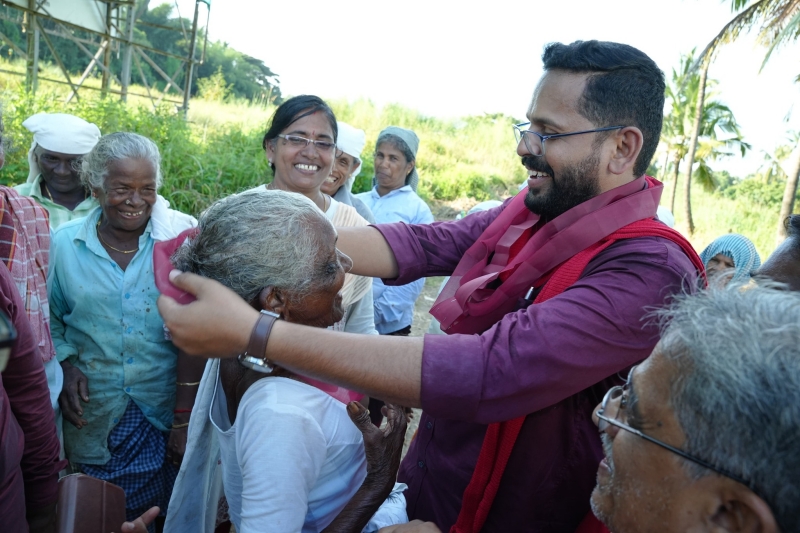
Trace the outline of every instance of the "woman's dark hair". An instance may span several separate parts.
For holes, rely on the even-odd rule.
[[[291,98],[282,103],[276,110],[270,120],[269,128],[265,134],[262,142],[262,146],[266,151],[267,143],[278,137],[278,135],[292,124],[300,119],[318,112],[322,112],[329,121],[333,132],[334,143],[338,137],[338,131],[337,120],[334,113],[327,103],[317,96],[311,95],[300,95]]]
[[[415,156],[404,140],[398,136],[390,133],[385,133],[380,135],[376,142],[376,152],[382,144],[388,144],[402,153],[405,158],[407,163],[415,161]]]
[[[643,134],[643,146],[634,166],[634,176],[638,177],[645,173],[657,148],[661,134],[665,96],[665,82],[663,73],[651,58],[636,48],[623,44],[593,40],[589,41],[577,41],[570,44],[554,43],[546,45],[542,58],[545,70],[564,70],[577,73],[586,73],[590,75],[580,101],[580,113],[598,127],[618,125],[638,127]]]

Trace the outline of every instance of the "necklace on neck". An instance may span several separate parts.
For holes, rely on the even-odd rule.
[[[44,188],[46,195],[49,199],[51,202],[55,203],[52,195],[48,188],[47,183],[43,180],[42,179],[42,184]]]
[[[124,254],[129,254],[134,253],[140,249],[138,247],[132,250],[121,250],[112,246],[103,239],[100,228],[101,220],[98,220],[97,225],[96,224],[98,236],[103,244],[107,247],[114,251]]]

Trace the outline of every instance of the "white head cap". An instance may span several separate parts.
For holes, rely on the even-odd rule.
[[[33,133],[33,141],[28,156],[30,167],[28,182],[32,182],[39,175],[40,170],[34,156],[33,150],[37,145],[47,150],[60,153],[84,155],[90,152],[99,140],[101,133],[97,126],[73,115],[60,113],[40,113],[30,117],[23,122],[23,126]]]
[[[359,173],[361,169],[361,155],[366,143],[366,136],[364,131],[356,128],[346,123],[338,121],[337,123],[338,127],[337,148],[347,154],[358,159],[359,163],[357,167],[348,178],[345,184],[348,190],[351,190],[355,178]]]

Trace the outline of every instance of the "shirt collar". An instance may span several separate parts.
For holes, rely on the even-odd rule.
[[[396,194],[400,194],[402,192],[414,192],[410,185],[404,185],[403,187],[393,190],[388,193],[382,197],[381,197],[377,191],[377,186],[373,188],[372,193],[375,198],[385,198]]]
[[[42,195],[41,190],[42,175],[40,174],[31,182],[32,188],[29,195],[37,200],[40,204],[45,205],[44,202],[48,205],[56,207],[67,211],[69,210],[65,207],[52,201],[49,197]],[[89,195],[72,210],[74,212],[96,206],[97,202],[93,196]]]

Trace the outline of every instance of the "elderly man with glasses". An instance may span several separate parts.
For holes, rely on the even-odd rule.
[[[671,296],[695,285],[703,263],[683,238],[655,218],[663,185],[644,174],[659,143],[664,99],[664,75],[643,52],[624,44],[589,41],[547,45],[543,57],[545,72],[534,91],[526,125],[517,125],[517,152],[528,174],[528,188],[499,207],[455,221],[426,224],[383,224],[362,228],[339,228],[339,247],[353,259],[353,273],[383,278],[386,284],[401,285],[426,276],[453,275],[431,311],[448,334],[411,338],[351,336],[275,321],[263,356],[293,370],[349,387],[379,398],[423,409],[418,433],[401,467],[399,480],[407,484],[408,517],[436,522],[440,529],[459,533],[515,531],[573,533],[589,512],[589,498],[603,451],[591,414],[609,388],[622,382],[617,376],[648,356],[658,340],[658,327],[641,320],[649,308],[663,306]],[[221,286],[186,274],[174,278],[175,284],[198,295],[198,301],[183,307],[163,297],[158,306],[177,344],[190,353],[234,355],[245,351],[258,314]]]
[[[631,371],[625,385],[611,388],[595,414],[605,449],[591,501],[595,513],[613,532],[758,531],[763,533],[800,531],[800,455],[796,446],[800,438],[800,294],[769,288],[742,290],[736,287],[687,297],[660,314],[667,325],[651,357]]]

